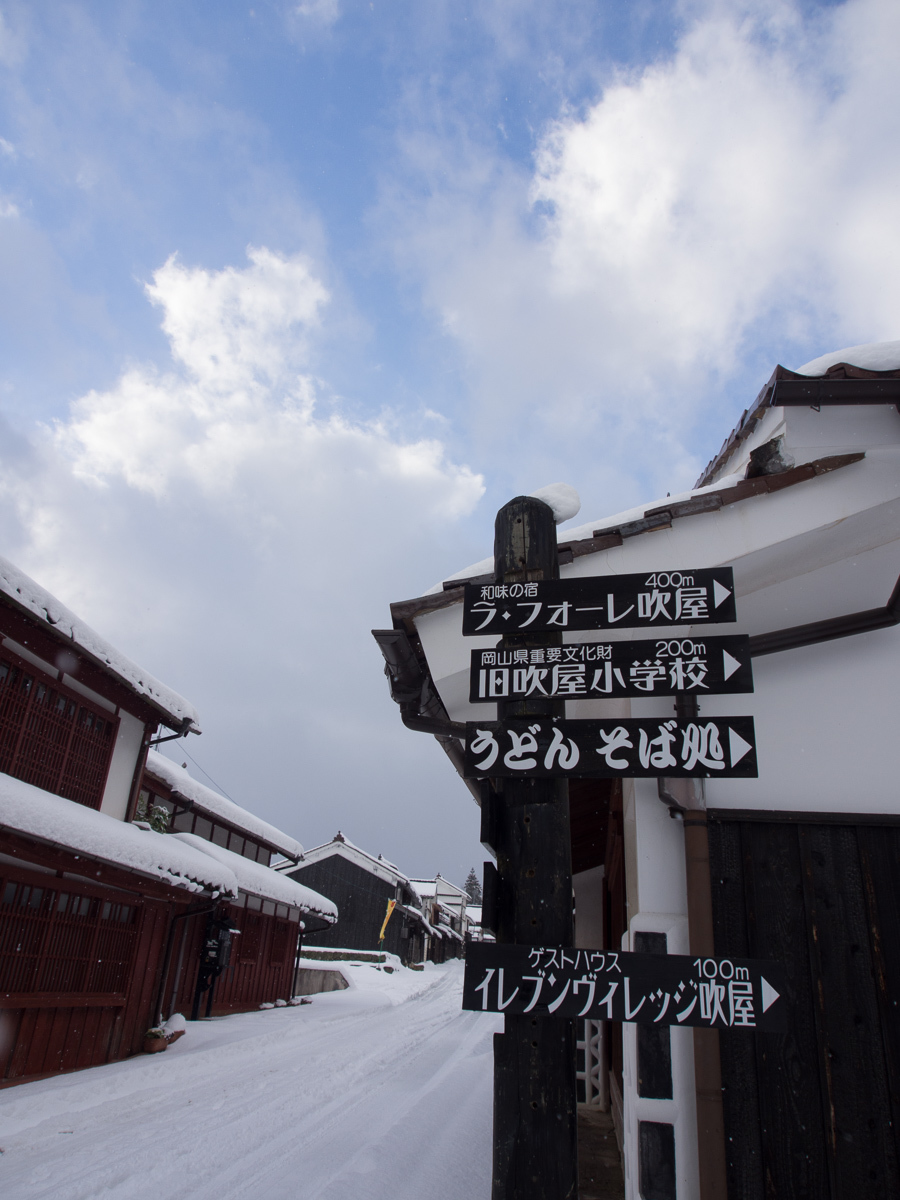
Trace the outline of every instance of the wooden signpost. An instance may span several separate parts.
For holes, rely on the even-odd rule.
[[[575,1200],[577,1185],[574,1019],[595,1019],[693,1025],[698,1042],[698,1121],[706,1137],[721,1141],[721,1097],[699,1112],[714,1073],[706,1069],[718,1030],[785,1028],[784,978],[778,965],[716,959],[705,936],[700,958],[574,950],[567,777],[735,778],[757,776],[755,732],[752,717],[699,717],[696,695],[753,691],[748,646],[744,638],[660,637],[633,642],[584,642],[562,646],[562,632],[715,624],[736,621],[733,577],[730,567],[560,580],[553,513],[537,498],[517,497],[498,512],[495,528],[494,584],[465,586],[462,633],[467,636],[501,635],[495,647],[473,651],[469,698],[475,703],[497,703],[497,721],[466,724],[465,775],[482,781],[482,825],[498,863],[493,879],[496,944],[472,944],[467,953],[464,1007],[504,1013],[504,1033],[495,1035],[493,1200]],[[565,699],[675,694],[678,712],[675,719],[564,720]],[[700,1179],[703,1200],[724,1194],[723,1147],[701,1148]],[[696,887],[688,880],[692,951],[696,951],[694,931],[710,921],[708,854],[700,925]],[[698,856],[698,831],[694,817],[685,821],[687,858]]]
[[[704,626],[736,621],[733,570],[723,567],[560,579],[554,515],[549,506],[534,497],[517,497],[497,512],[493,582],[465,585],[462,634],[483,639],[472,653],[469,697],[473,704],[496,704],[496,720],[466,724],[464,776],[480,783],[483,843],[495,853],[497,867],[485,864],[485,908],[491,908],[497,942],[468,945],[463,1006],[504,1014],[504,1032],[494,1036],[494,1109],[493,1200],[575,1200],[577,1193],[575,1019],[599,1019],[693,1026],[701,1200],[726,1200],[718,1040],[719,1032],[785,1028],[784,978],[778,965],[714,957],[706,816],[700,779],[757,777],[756,738],[751,716],[700,717],[697,696],[753,691],[748,638],[706,635]],[[683,817],[691,957],[575,949],[568,788],[569,778],[657,777],[662,798]],[[461,728],[416,715],[426,684],[404,633],[373,630],[385,655],[392,693],[409,727],[430,731],[456,747]],[[675,717],[565,720],[565,700],[674,695]],[[563,633],[592,632],[597,639],[563,643]],[[652,631],[641,640],[621,641],[621,630]]]

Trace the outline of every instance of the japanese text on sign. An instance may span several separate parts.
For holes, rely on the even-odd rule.
[[[689,720],[639,718],[565,721],[550,718],[524,719],[485,723],[471,722],[466,724],[465,777],[538,777],[567,776],[578,778],[645,777],[754,777],[758,775],[753,718],[744,716]]]
[[[462,634],[499,633],[627,628],[661,625],[688,625],[732,622],[736,619],[732,568],[705,569],[519,583],[469,584],[465,586]]]
[[[703,1026],[724,1029],[783,1030],[787,1024],[784,976],[779,964],[736,959],[642,954],[473,942],[467,952],[462,1008],[519,1015],[552,1016],[596,1020],[600,1019],[662,1025]]]
[[[541,696],[565,698],[596,698],[691,692],[714,694],[749,692],[753,690],[749,638],[745,636],[657,639],[628,642],[587,643],[555,647],[476,650],[471,651],[470,703]]]

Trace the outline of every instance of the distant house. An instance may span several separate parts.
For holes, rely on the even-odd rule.
[[[424,902],[433,931],[430,937],[427,955],[430,960],[439,963],[451,958],[463,958],[467,925],[466,918],[468,896],[465,891],[437,874],[434,879],[417,879],[411,881]]]
[[[379,949],[379,933],[387,912],[388,902],[394,900],[396,905],[385,930],[384,950],[396,954],[405,964],[421,962],[425,956],[428,938],[440,937],[423,910],[422,899],[416,886],[394,865],[381,856],[373,856],[350,842],[339,831],[331,842],[303,852],[296,866],[279,865],[278,871],[326,896],[336,905],[340,915],[339,924],[312,934],[306,944],[318,947],[373,951]]]
[[[194,944],[185,935],[202,939],[211,915],[221,914],[245,934],[236,913],[239,904],[248,929],[250,913],[281,924],[283,932],[260,944],[259,960],[292,959],[290,940],[302,917],[335,920],[334,906],[270,871],[264,854],[297,848],[248,813],[221,821],[231,831],[246,826],[247,840],[264,848],[252,862],[195,834],[164,835],[134,824],[149,746],[160,727],[177,735],[199,731],[199,719],[192,705],[125,657],[14,565],[0,558],[0,1083],[117,1060],[141,1049],[145,1029],[159,1020],[169,994],[162,984],[179,968],[187,990]],[[153,755],[160,798],[173,794],[166,770]],[[190,800],[191,786],[179,775],[180,793]],[[227,981],[219,996],[228,1005]]]

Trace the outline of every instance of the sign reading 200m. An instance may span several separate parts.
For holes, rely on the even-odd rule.
[[[599,630],[661,626],[725,623],[736,621],[733,575],[731,567],[684,571],[659,572],[519,583],[469,584],[465,585],[462,635]]]

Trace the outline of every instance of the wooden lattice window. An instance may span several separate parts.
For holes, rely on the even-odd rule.
[[[99,810],[115,741],[118,720],[88,704],[79,696],[5,650],[0,658],[0,771],[91,808]]]
[[[137,907],[133,905],[8,879],[0,882],[0,993],[101,994],[125,994],[137,933]]]

